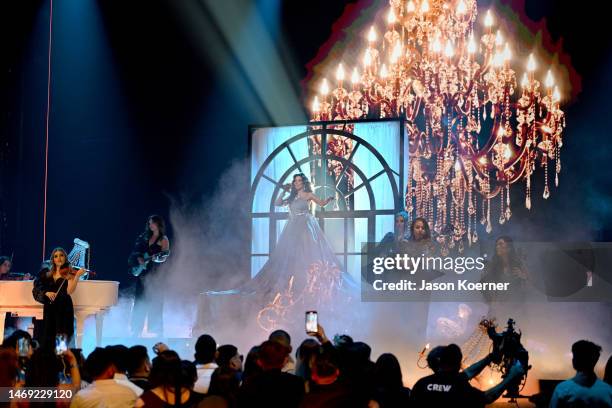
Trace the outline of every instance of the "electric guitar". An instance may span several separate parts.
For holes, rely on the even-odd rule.
[[[163,251],[153,255],[150,255],[146,252],[143,256],[144,260],[144,264],[139,264],[131,268],[130,269],[131,274],[136,277],[140,276],[144,271],[146,271],[148,266],[150,262],[159,263],[164,263],[167,259],[169,255],[169,251]]]

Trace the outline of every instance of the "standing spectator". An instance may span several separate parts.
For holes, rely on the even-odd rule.
[[[322,352],[314,354],[311,360],[311,380],[308,394],[304,398],[300,404],[300,408],[363,408],[367,407],[367,401],[363,399],[347,385],[339,379],[340,374],[340,370],[331,353],[326,352]]]
[[[232,345],[223,345],[218,348],[216,354],[216,362],[219,368],[229,368],[236,371],[237,373],[241,373],[242,371],[243,356],[238,353],[238,349]]]
[[[193,391],[193,386],[196,379],[196,370],[193,363],[186,361],[181,361],[177,353],[171,350],[166,350],[161,352],[154,358],[151,372],[149,378],[151,389],[143,393],[134,406],[136,407],[157,408],[162,408],[181,405],[180,406],[184,408],[188,408],[196,406],[202,398],[202,395]]]
[[[19,367],[18,358],[17,354],[14,348],[2,346],[0,348],[0,387],[11,387],[15,386],[17,376]]]
[[[128,379],[133,383],[145,391],[150,389],[149,380],[149,375],[151,368],[151,364],[146,347],[142,345],[136,345],[129,348],[128,369]]]
[[[85,370],[93,377],[93,382],[88,386],[77,393],[73,399],[70,408],[97,408],[101,407],[110,408],[116,408],[133,407],[138,397],[136,393],[130,388],[120,384],[113,378],[116,370],[112,360],[111,350],[97,347],[87,358],[85,364]]]
[[[244,367],[242,375],[242,381],[245,382],[250,377],[258,374],[263,371],[258,363],[259,357],[260,346],[253,346],[250,350],[246,357],[244,364]]]
[[[66,350],[61,356],[57,356],[53,350],[45,348],[40,348],[35,350],[27,364],[26,368],[25,383],[25,387],[51,387],[75,392],[80,389],[81,384],[80,373],[75,355],[70,350]],[[65,368],[69,368],[69,374],[68,378],[65,377]],[[58,406],[68,406],[68,403],[59,402]]]
[[[601,347],[587,340],[580,340],[572,345],[572,364],[577,374],[572,378],[558,384],[554,391],[550,404],[550,408],[565,407],[612,407],[612,387],[608,384],[598,379],[594,371],[595,366],[600,356]]]
[[[316,340],[312,339],[305,339],[300,345],[296,351],[296,357],[295,374],[306,381],[309,381],[311,378],[311,370],[310,365],[311,357],[315,354],[319,352],[320,344]]]
[[[277,342],[267,340],[260,346],[258,364],[261,368],[263,372],[248,377],[244,382],[240,390],[238,398],[238,407],[292,408],[298,406],[304,394],[304,383],[300,378],[292,374],[286,373],[281,371],[287,361],[289,349]]]
[[[129,351],[127,347],[123,345],[114,345],[106,347],[110,352],[111,360],[115,368],[115,372],[113,377],[117,383],[125,386],[133,390],[138,397],[143,393],[143,389],[129,380],[127,376],[127,369],[129,362]]]
[[[395,408],[406,407],[409,403],[410,389],[403,386],[401,368],[399,362],[393,354],[385,353],[380,356],[376,362],[373,373],[374,390],[373,399],[377,403],[379,408]]]
[[[607,384],[612,385],[612,357],[611,355],[606,364],[604,375],[604,380]]]
[[[295,374],[295,362],[292,358],[290,354],[292,350],[291,338],[288,332],[279,329],[272,332],[269,336],[268,340],[277,342],[282,345],[289,350],[289,353],[287,361],[281,371],[293,374]]]
[[[216,342],[212,336],[205,334],[198,338],[195,347],[195,354],[194,354],[197,373],[197,379],[194,386],[194,391],[203,394],[207,394],[212,374],[218,366],[215,362],[216,348],[217,350]]]
[[[230,408],[236,407],[240,383],[238,372],[231,368],[225,366],[221,366],[214,371],[211,380],[208,396],[222,397]],[[205,399],[214,400],[214,398],[206,397]]]

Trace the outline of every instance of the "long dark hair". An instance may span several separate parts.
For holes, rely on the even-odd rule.
[[[373,377],[375,380],[377,386],[386,389],[399,389],[403,388],[403,385],[401,369],[398,359],[391,353],[383,353],[377,360],[374,367]]]
[[[294,201],[297,196],[298,192],[296,188],[295,187],[295,180],[297,177],[301,177],[304,185],[304,191],[307,192],[312,192],[311,184],[305,174],[301,173],[296,173],[293,177],[291,185],[291,189],[290,194],[287,200],[288,204]]]
[[[508,265],[510,269],[515,267],[522,268],[522,263],[520,258],[515,248],[512,238],[508,236],[501,236],[496,239],[495,243],[494,254],[492,258],[491,262],[487,270],[488,273],[492,273],[499,274],[503,272],[503,259],[498,255],[497,250],[497,243],[500,241],[504,241],[508,247]]]
[[[414,235],[414,231],[416,223],[420,221],[423,223],[425,231],[425,236],[422,240],[431,240],[431,233],[430,228],[426,219],[421,217],[416,217],[413,221],[410,226],[410,240],[413,241],[415,240]]]
[[[153,359],[153,363],[149,375],[149,382],[151,388],[160,387],[186,387],[193,386],[191,375],[187,373],[179,356],[174,350],[165,350],[160,353]]]
[[[159,215],[153,215],[149,216],[145,225],[145,230],[144,234],[148,239],[152,237],[152,232],[149,227],[149,222],[152,222],[151,221],[157,225],[159,230],[159,236],[160,238],[166,235],[166,228],[164,219]]]
[[[52,274],[55,270],[55,265],[53,261],[54,255],[57,252],[62,252],[65,256],[66,261],[60,268],[62,269],[70,267],[70,263],[68,259],[68,255],[66,251],[61,247],[55,247],[51,253],[49,261],[49,269]]]

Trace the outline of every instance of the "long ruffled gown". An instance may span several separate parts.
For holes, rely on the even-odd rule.
[[[347,273],[343,272],[343,267],[334,253],[330,244],[314,216],[310,213],[308,201],[297,196],[294,201],[289,204],[289,218],[270,257],[255,278],[241,289],[255,294],[260,300],[273,302],[275,297],[280,294],[283,301],[289,301],[294,304],[313,308],[332,302],[344,301],[347,297],[354,296],[357,286],[353,279]]]

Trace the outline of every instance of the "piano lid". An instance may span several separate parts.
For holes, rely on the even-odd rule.
[[[71,295],[75,308],[82,307],[92,307],[107,308],[116,304],[118,300],[118,294],[119,282],[115,281],[93,280],[79,281],[76,291]],[[33,281],[0,281],[0,307],[15,306],[38,306],[42,307],[42,305],[34,300],[32,295]]]

